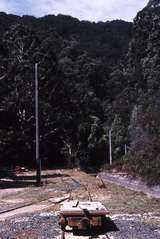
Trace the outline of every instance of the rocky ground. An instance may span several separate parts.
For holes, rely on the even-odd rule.
[[[76,199],[83,201],[90,200],[102,202],[108,209],[111,212],[112,226],[108,227],[107,237],[101,236],[98,238],[123,239],[160,239],[160,199],[154,199],[142,193],[133,191],[112,183],[105,181],[105,188],[100,180],[95,177],[76,170],[63,170],[59,171],[47,171],[43,172],[43,186],[37,188],[34,184],[33,172],[28,172],[20,175],[16,182],[11,180],[2,180],[0,185],[3,189],[0,190],[0,239],[41,239],[60,238],[61,231],[57,223],[57,211],[59,210],[61,201]],[[89,237],[74,236],[71,234],[67,234],[65,239],[73,238],[78,239]]]

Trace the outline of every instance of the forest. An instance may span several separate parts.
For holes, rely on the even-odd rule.
[[[109,165],[109,149],[108,132],[112,129],[113,167],[126,171],[135,176],[140,175],[150,184],[160,184],[160,149],[159,145],[160,125],[160,83],[159,79],[160,71],[160,45],[159,41],[160,31],[160,6],[152,1],[136,16],[133,23],[125,22],[121,20],[94,23],[79,20],[69,16],[60,15],[56,16],[50,15],[39,18],[28,16],[21,17],[0,12],[0,167],[13,169],[17,165],[24,166],[30,168],[35,167],[35,87],[34,83],[35,71],[35,64],[38,63],[39,98],[40,138],[40,154],[43,168],[72,168],[77,167],[87,171],[93,171],[98,170]],[[125,144],[128,148],[125,153]]]

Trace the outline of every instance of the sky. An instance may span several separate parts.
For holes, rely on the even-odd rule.
[[[138,11],[145,7],[149,0],[0,0],[0,11],[3,12],[10,13],[18,15],[32,15],[38,17],[51,14],[55,15],[60,14],[70,15],[77,18],[81,20],[86,20],[98,22],[99,21],[104,21],[120,19],[132,22]]]

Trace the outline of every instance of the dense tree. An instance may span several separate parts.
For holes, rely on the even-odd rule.
[[[128,162],[130,170],[136,174],[139,174],[145,178],[151,183],[160,183],[159,166],[159,150],[157,146],[159,141],[159,129],[160,125],[159,118],[159,85],[160,87],[159,78],[160,73],[159,63],[160,57],[159,53],[160,49],[159,40],[159,24],[160,20],[159,16],[160,10],[159,1],[155,0],[152,0],[142,11],[138,13],[137,17],[135,18],[133,36],[130,46],[128,56],[128,67],[126,70],[126,78],[129,74],[128,88],[134,90],[135,98],[132,102],[133,107],[130,116],[129,133],[130,137],[131,151],[128,156],[129,161]]]
[[[144,176],[151,184],[159,181],[159,173],[156,169],[159,165],[159,151],[158,146],[160,129],[159,114],[159,48],[159,10],[159,6],[155,0],[149,2],[148,6],[139,13],[135,19],[134,24],[120,21],[92,23],[61,15],[38,18],[27,16],[20,17],[0,13],[0,138],[0,164],[4,166],[13,167],[18,164],[34,167],[35,141],[34,130],[35,126],[34,117],[34,65],[38,62],[39,88],[40,130],[40,153],[44,167],[79,167],[89,170],[99,169],[108,159],[108,131],[112,128],[113,150],[113,160],[126,169]],[[125,144],[130,147],[128,153],[124,156],[124,148]]]

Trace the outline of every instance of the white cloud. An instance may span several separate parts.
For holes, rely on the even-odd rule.
[[[8,1],[4,0],[0,0],[0,12],[11,12],[13,10],[12,6]]]
[[[140,10],[147,4],[148,0],[0,0],[2,3],[2,8],[4,2],[4,10],[6,7],[6,2],[10,3],[14,9],[14,11],[21,15],[28,14],[37,16],[41,16],[49,14],[57,14],[61,13],[62,14],[71,15],[78,18],[82,20],[99,21],[104,21],[116,19],[122,19],[132,21],[138,11]],[[1,9],[1,2],[0,7]]]

